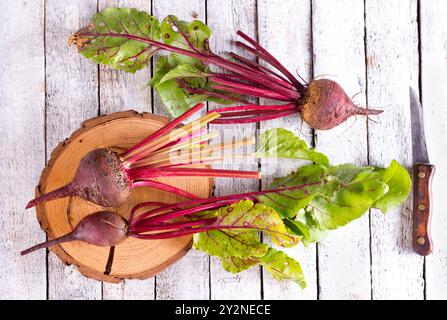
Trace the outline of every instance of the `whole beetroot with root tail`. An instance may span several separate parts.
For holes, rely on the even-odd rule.
[[[194,235],[192,240],[193,248],[222,259],[222,264],[225,270],[235,273],[260,264],[275,275],[275,279],[284,280],[292,280],[304,287],[305,283],[300,264],[284,253],[272,248],[260,241],[259,232],[266,233],[274,245],[291,248],[301,242],[306,244],[321,241],[328,232],[358,219],[373,207],[385,213],[400,206],[411,190],[411,178],[406,169],[393,160],[387,168],[343,164],[328,167],[321,164],[306,165],[285,176],[276,178],[264,190],[208,198],[194,199],[170,204],[161,202],[143,202],[133,207],[127,220],[115,213],[107,211],[98,212],[85,216],[73,231],[63,236],[37,245],[21,252],[23,256],[36,250],[71,241],[83,241],[94,245],[115,247],[129,237],[145,240],[159,240]],[[115,250],[111,248],[106,266],[106,272],[110,272]],[[306,211],[300,210],[303,206],[305,200]]]
[[[366,116],[371,115],[377,115],[383,112],[380,110],[361,108],[353,104],[352,100],[347,95],[339,84],[329,79],[317,79],[319,80],[314,80],[308,85],[307,90],[300,109],[300,113],[304,121],[311,127],[316,129],[325,130],[333,128],[334,124],[338,124],[342,123],[352,116],[358,115],[362,115]]]
[[[21,255],[25,255],[37,250],[63,243],[77,240],[86,242],[98,246],[105,246],[105,247],[118,245],[127,238],[127,223],[124,218],[117,214],[109,211],[99,211],[91,214],[83,218],[78,224],[73,231],[63,236],[50,240],[27,249],[21,252]]]
[[[216,157],[215,153],[225,149],[254,143],[253,139],[249,140],[245,139],[234,143],[205,146],[208,140],[216,136],[216,133],[206,133],[206,127],[209,122],[219,117],[219,114],[214,112],[189,123],[182,127],[177,127],[181,122],[191,116],[202,108],[204,104],[199,104],[154,133],[120,154],[108,148],[96,149],[86,154],[81,160],[73,180],[68,184],[32,200],[27,204],[26,208],[30,208],[50,200],[76,196],[104,207],[116,207],[123,203],[128,197],[132,188],[139,187],[152,187],[190,199],[198,198],[194,194],[153,179],[161,177],[208,177],[253,178],[260,179],[260,174],[256,171],[242,171],[201,168],[188,168],[189,165],[200,164],[221,160],[223,155]]]
[[[180,21],[174,16],[167,16],[160,24],[156,18],[143,11],[126,8],[108,8],[95,15],[88,26],[79,30],[70,37],[69,43],[76,45],[80,53],[97,63],[105,64],[132,73],[150,64],[151,55],[160,50],[170,51],[170,58],[164,57],[158,60],[151,84],[158,92],[171,114],[176,115],[179,110],[185,110],[201,99],[221,103],[238,103],[239,105],[214,109],[222,116],[211,122],[217,124],[228,124],[256,122],[300,114],[305,122],[314,129],[325,130],[333,128],[342,123],[351,116],[362,115],[366,116],[380,114],[382,110],[373,110],[356,106],[336,82],[326,79],[315,79],[308,83],[296,77],[269,52],[256,41],[241,31],[236,32],[245,42],[235,41],[236,46],[259,61],[265,61],[265,65],[233,52],[229,54],[231,60],[223,57],[212,52],[209,45],[210,29],[197,19],[191,22]],[[247,102],[249,97],[262,98],[279,102],[263,105]],[[215,71],[210,69],[210,64],[220,69]],[[140,30],[152,30],[145,33]],[[108,48],[107,44],[115,44]]]

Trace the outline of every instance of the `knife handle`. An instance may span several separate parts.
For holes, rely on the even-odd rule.
[[[430,229],[432,209],[432,178],[435,172],[435,165],[417,163],[414,166],[414,182],[413,227],[413,248],[416,253],[420,255],[425,256],[432,252],[433,246]]]

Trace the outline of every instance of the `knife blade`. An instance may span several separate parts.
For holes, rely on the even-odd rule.
[[[433,249],[433,244],[430,229],[432,210],[432,179],[435,172],[435,166],[429,163],[429,159],[424,128],[423,115],[423,109],[419,99],[414,89],[410,87],[411,128],[412,136],[412,149],[414,165],[414,182],[413,187],[414,191],[413,204],[413,249],[417,254],[425,256],[431,253]]]

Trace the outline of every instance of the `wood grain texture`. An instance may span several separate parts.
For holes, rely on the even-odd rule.
[[[413,186],[414,193],[413,198],[413,235],[412,233],[413,250],[420,255],[425,256],[431,253],[433,249],[433,244],[431,232],[432,206],[432,181],[436,170],[434,165],[426,164],[415,164],[413,174],[414,181]]]
[[[434,247],[432,254],[426,257],[425,275],[426,285],[426,299],[447,299],[447,216],[445,212],[445,191],[447,187],[447,167],[446,162],[447,146],[446,142],[447,132],[447,24],[446,18],[447,14],[447,2],[440,0],[435,1],[420,1],[421,59],[422,103],[424,112],[426,133],[428,141],[428,148],[431,162],[436,165],[437,170],[433,182],[433,205],[432,236]]]
[[[280,6],[271,1],[263,0],[258,2],[258,24],[259,42],[293,73],[297,72],[308,81],[312,78],[311,11],[311,1],[307,0],[294,1],[296,0],[282,1]],[[301,246],[288,249],[278,248],[299,261],[303,269],[308,286],[304,291],[296,283],[286,282],[279,282],[273,279],[267,271],[263,268],[263,285],[264,299],[317,299],[317,291],[316,248],[314,244],[308,248]],[[262,182],[263,187],[267,186],[274,177],[286,175],[305,163],[304,161],[271,158],[261,160]],[[274,128],[286,128],[307,141],[310,147],[313,143],[312,130],[302,122],[298,114],[289,117],[260,123],[261,132]],[[300,17],[300,19],[285,19],[290,16]]]
[[[385,112],[380,115],[378,123],[368,122],[369,158],[371,165],[386,166],[394,158],[409,169],[412,165],[409,94],[409,84],[416,88],[414,81],[418,78],[417,52],[418,41],[414,36],[414,29],[412,21],[416,19],[417,11],[413,1],[374,1],[366,0],[366,14],[367,79],[368,105],[376,107],[385,107]],[[371,218],[372,292],[373,299],[424,299],[423,258],[415,254],[412,249],[411,238],[412,223],[411,214],[412,201],[410,196],[400,209],[390,212],[385,215],[376,210],[372,210]]]
[[[110,67],[99,65],[99,84],[100,114],[107,114],[113,112],[131,109],[142,112],[144,111],[148,112],[152,112],[152,89],[147,84],[151,76],[151,66],[132,74],[119,70],[115,70]],[[118,284],[103,283],[102,290],[103,299],[154,299],[155,277],[144,281],[126,280]],[[149,13],[151,12],[151,0],[98,0],[98,9],[102,10],[108,7],[134,7]]]
[[[42,1],[24,2],[2,1],[0,5],[0,28],[4,44],[0,48],[2,63],[0,67],[0,103],[2,107],[2,116],[0,122],[0,139],[3,150],[0,163],[0,177],[2,192],[0,203],[0,226],[3,231],[0,235],[0,299],[46,299],[46,256],[44,251],[23,258],[18,254],[25,247],[46,238],[39,228],[32,210],[25,211],[26,201],[33,197],[33,186],[45,162],[44,124],[45,94],[44,69],[44,10]],[[29,39],[29,41],[18,41],[18,39]],[[33,36],[29,37],[31,29]]]
[[[172,265],[156,277],[156,294],[155,298],[158,300],[189,300],[193,299],[204,300],[208,300],[210,295],[209,280],[209,260],[207,255],[195,250],[190,250],[183,258],[176,263]]]
[[[364,7],[361,1],[334,1],[314,0],[313,5],[313,20],[314,75],[333,79],[338,82],[351,97],[358,93],[365,93],[365,61],[364,38]],[[319,277],[320,288],[319,293],[319,299],[370,299],[371,294],[370,285],[369,223],[367,212],[364,216],[345,227],[340,228],[331,232],[328,238],[318,245]],[[332,164],[346,163],[367,164],[367,131],[365,118],[358,117],[350,119],[332,130],[316,132],[316,148],[328,156]],[[354,101],[360,105],[365,105],[365,95],[359,94]]]
[[[185,257],[162,273],[156,277],[156,299],[164,300],[165,299],[208,299],[210,294],[209,289],[209,267],[208,269],[209,260],[208,256],[198,252],[190,251]],[[190,21],[194,19],[193,15],[197,14],[199,19],[205,21],[205,2],[200,0],[185,1],[171,0],[152,0],[153,14],[160,20],[170,14],[176,15],[179,19],[183,19],[186,21]],[[153,109],[155,114],[167,115],[166,109],[156,92],[154,92],[154,104]],[[204,110],[199,113],[203,114],[207,111]],[[156,57],[153,63],[156,64]],[[191,118],[192,120],[199,115]]]
[[[71,134],[84,120],[98,115],[98,97],[97,66],[78,54],[74,48],[68,47],[67,40],[71,33],[88,24],[92,15],[97,9],[96,1],[77,0],[66,3],[55,0],[46,0],[46,21],[45,25],[46,41],[46,69],[47,97],[46,132],[47,138],[46,145],[47,159],[56,145]],[[66,267],[54,254],[50,253],[48,264],[48,299],[101,299],[101,283],[84,277],[72,267]]]
[[[256,20],[256,1],[252,0],[243,1],[231,0],[226,1],[212,0],[207,0],[207,23],[213,32],[210,44],[213,51],[220,54],[236,49],[231,41],[236,39],[236,31],[240,30],[257,39]],[[261,299],[261,288],[260,267],[255,267],[236,275],[227,272],[222,269],[220,259],[212,256],[210,261],[211,299]],[[225,195],[257,190],[259,189],[259,181],[248,179],[216,179],[215,196]],[[238,140],[245,136],[252,137],[257,135],[256,124],[247,124],[243,125],[210,125],[211,129],[220,131],[222,141]],[[231,153],[227,153],[225,163],[216,167],[234,170],[257,170],[258,166],[257,161],[252,159],[240,159],[232,158]],[[210,110],[216,107],[215,103],[210,105]],[[255,149],[251,147],[245,151],[251,152]]]
[[[132,280],[126,279],[121,283],[117,284],[103,283],[103,287],[102,298],[104,300],[153,300],[155,295],[154,285],[155,281],[155,277],[150,279],[142,280]]]

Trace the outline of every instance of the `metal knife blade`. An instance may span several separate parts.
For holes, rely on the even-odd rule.
[[[411,117],[412,139],[413,161],[416,163],[429,163],[429,159],[426,142],[423,118],[423,111],[422,106],[418,97],[414,89],[410,86],[410,97]]]
[[[435,170],[435,166],[429,163],[423,120],[423,109],[414,89],[410,87],[411,126],[412,132],[412,143],[414,166],[414,178],[413,217],[413,249],[417,254],[425,256],[431,253],[433,248],[433,244],[431,236],[430,227],[432,211],[432,180]]]

